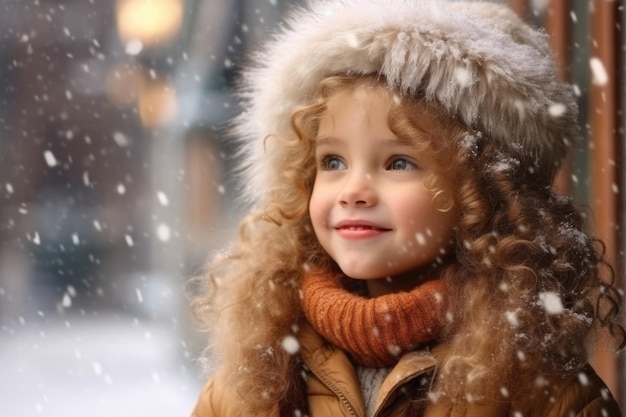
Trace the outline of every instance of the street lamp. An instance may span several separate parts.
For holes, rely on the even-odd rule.
[[[116,0],[116,14],[119,37],[126,45],[130,43],[137,44],[147,47],[158,46],[168,42],[178,33],[183,21],[183,0]]]

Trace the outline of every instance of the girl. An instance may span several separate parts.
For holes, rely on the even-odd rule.
[[[211,264],[206,295],[195,303],[199,316],[211,325],[220,366],[201,394],[194,416],[520,416],[621,415],[615,400],[587,362],[587,346],[598,328],[607,327],[621,349],[624,331],[616,321],[621,302],[611,269],[602,258],[602,244],[584,233],[582,217],[568,197],[555,194],[550,183],[577,135],[575,125],[577,110],[569,87],[556,78],[545,35],[526,26],[506,7],[491,3],[414,0],[318,0],[292,14],[288,24],[257,57],[258,64],[245,73],[243,95],[247,111],[236,121],[236,131],[244,146],[246,195],[257,207],[241,224],[239,242],[228,255]]]

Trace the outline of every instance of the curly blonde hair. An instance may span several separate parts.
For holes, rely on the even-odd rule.
[[[459,401],[502,398],[512,392],[527,393],[543,388],[542,382],[577,371],[587,362],[587,347],[580,341],[589,340],[593,330],[605,326],[616,336],[618,348],[624,345],[624,329],[616,322],[622,301],[611,267],[603,259],[603,245],[584,231],[584,219],[570,198],[554,194],[550,186],[551,176],[534,169],[533,157],[518,149],[499,149],[487,136],[461,125],[435,104],[394,91],[384,81],[373,76],[340,75],[322,80],[312,101],[295,110],[292,117],[293,138],[267,137],[281,144],[284,154],[281,175],[267,196],[268,205],[241,221],[238,247],[227,256],[216,260],[208,267],[207,291],[193,303],[197,314],[210,328],[214,337],[213,353],[217,352],[228,384],[240,391],[244,410],[263,412],[288,399],[299,378],[294,372],[299,358],[283,348],[283,340],[295,334],[302,315],[299,290],[301,278],[308,267],[337,268],[317,242],[308,215],[308,205],[316,173],[314,161],[315,139],[320,117],[330,96],[366,85],[375,86],[390,101],[389,125],[394,134],[423,138],[425,149],[434,162],[435,172],[428,184],[441,210],[452,210],[458,220],[455,231],[456,257],[441,272],[448,285],[451,310],[443,338],[448,342],[433,393]],[[419,116],[437,119],[439,128],[417,135]]]

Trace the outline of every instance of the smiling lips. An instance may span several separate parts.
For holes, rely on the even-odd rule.
[[[385,232],[391,231],[391,229],[366,221],[343,221],[336,224],[335,228],[340,236],[346,239],[362,239],[375,237]]]

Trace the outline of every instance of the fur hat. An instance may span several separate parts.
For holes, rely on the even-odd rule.
[[[499,144],[503,151],[533,161],[533,169],[550,180],[577,136],[577,108],[570,86],[559,80],[545,33],[526,25],[505,5],[478,1],[456,2],[441,0],[310,0],[307,6],[293,11],[279,31],[253,58],[254,63],[243,72],[239,93],[244,111],[235,121],[235,134],[242,143],[245,196],[252,202],[260,202],[280,172],[281,150],[271,141],[264,141],[268,135],[290,136],[290,112],[310,98],[319,82],[327,76],[347,73],[380,75],[390,85],[409,95],[419,92],[426,100],[437,102],[459,121]]]

